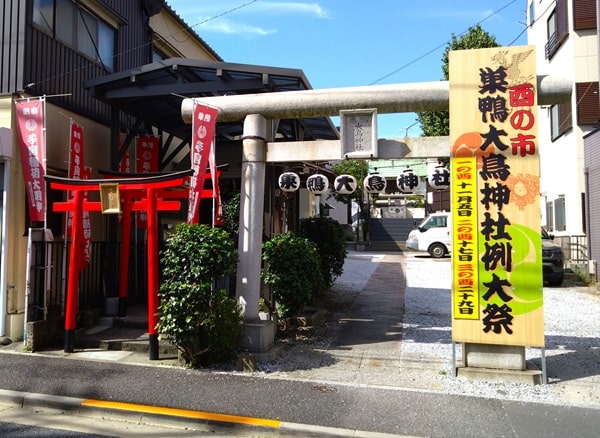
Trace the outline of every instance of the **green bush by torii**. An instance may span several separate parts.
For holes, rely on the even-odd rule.
[[[262,276],[265,283],[271,286],[271,290],[277,304],[278,317],[285,318],[298,316],[305,306],[312,304],[322,289],[324,284],[321,272],[320,258],[316,245],[308,239],[292,233],[284,233],[273,236],[271,240],[263,243],[263,259],[266,263]]]
[[[237,261],[237,252],[229,235],[226,231],[204,225],[179,224],[169,235],[161,257],[162,277],[159,294],[160,299],[158,331],[178,348],[186,365],[194,367],[220,361],[237,350],[243,333],[241,314],[234,298],[229,298],[225,290],[217,290],[212,287],[213,280],[235,272]]]
[[[313,217],[300,220],[300,232],[301,236],[306,237],[316,245],[318,250],[324,287],[328,288],[332,286],[336,278],[342,275],[345,259],[347,254],[346,243],[346,235],[343,226],[335,220],[328,217]]]

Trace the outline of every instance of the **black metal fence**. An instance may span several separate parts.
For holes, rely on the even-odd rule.
[[[30,258],[31,270],[29,284],[29,297],[27,305],[28,321],[34,321],[59,316],[64,314],[68,273],[69,253],[69,247],[62,242],[32,242]],[[104,299],[107,295],[107,285],[115,283],[114,277],[110,279],[112,270],[107,268],[108,261],[115,259],[108,255],[107,242],[92,242],[91,258],[89,265],[80,272],[79,283],[78,308],[81,310],[104,306]]]
[[[562,248],[565,255],[565,262],[576,265],[588,263],[589,259],[587,240],[587,236],[583,235],[573,235],[569,236],[555,236],[554,239]]]
[[[36,321],[64,315],[69,263],[69,246],[61,242],[41,242],[32,242],[30,283],[27,307],[27,321]],[[78,311],[90,309],[104,309],[106,297],[118,297],[119,263],[122,243],[92,242],[90,264],[79,273]],[[142,303],[147,301],[147,279],[146,246],[143,242],[137,245],[132,242],[128,281],[128,304]],[[235,296],[235,276],[227,276],[215,280],[214,286],[219,289],[225,289],[230,296]]]

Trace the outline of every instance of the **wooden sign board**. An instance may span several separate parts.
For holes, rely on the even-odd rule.
[[[102,214],[122,214],[119,190],[119,183],[104,183],[99,185],[100,192],[101,208]]]
[[[537,89],[534,46],[452,51],[449,58],[450,90],[451,202],[453,224],[452,249],[453,266],[452,293],[452,336],[454,342],[544,347],[543,291],[540,211],[539,196],[539,152],[537,128]]]

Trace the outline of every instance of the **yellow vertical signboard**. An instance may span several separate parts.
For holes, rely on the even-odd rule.
[[[477,200],[476,161],[475,157],[469,155],[461,157],[455,157],[451,166],[453,231],[452,242],[457,242],[453,249],[454,258],[453,267],[453,316],[458,319],[478,319],[480,315],[478,293],[478,221],[474,213]]]
[[[544,338],[539,189],[539,150],[537,128],[537,88],[535,65],[535,48],[531,46],[481,49],[450,52],[450,141],[451,147],[453,236],[452,337],[457,342],[544,347]]]

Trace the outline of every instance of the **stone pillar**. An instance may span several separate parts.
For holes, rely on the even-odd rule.
[[[261,264],[266,164],[267,121],[263,116],[255,114],[250,114],[244,119],[240,209],[239,241],[238,245],[239,257],[237,273],[236,296],[238,304],[242,307],[244,322],[244,338],[241,346],[248,351],[257,352],[263,352],[269,349],[274,343],[275,331],[275,325],[273,321],[260,321],[259,316],[259,302],[261,287]]]

